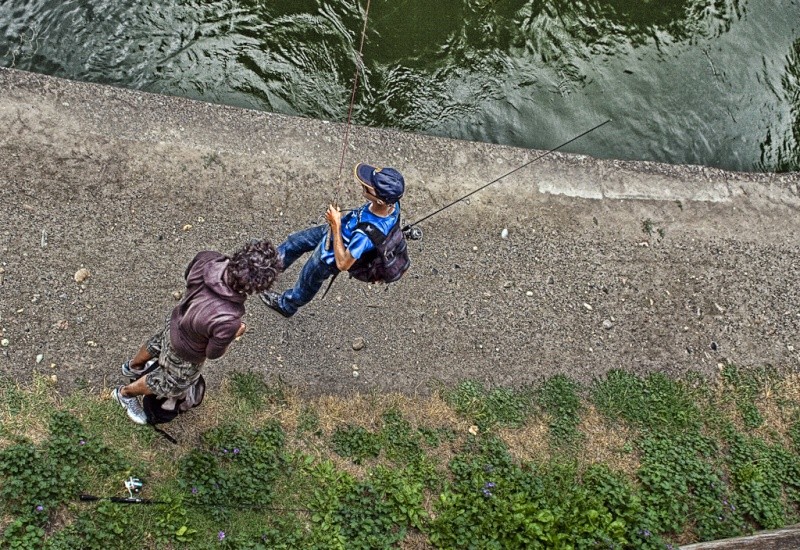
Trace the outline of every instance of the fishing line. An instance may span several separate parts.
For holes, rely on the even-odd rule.
[[[404,232],[409,231],[418,224],[438,214],[444,210],[469,197],[497,182],[505,178],[534,163],[548,155],[590,133],[613,120],[608,119],[603,122],[591,128],[563,143],[554,148],[542,153],[532,160],[525,163],[493,180],[481,186],[467,194],[438,209],[432,213],[414,222],[403,227]]]

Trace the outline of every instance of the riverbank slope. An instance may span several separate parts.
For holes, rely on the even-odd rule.
[[[253,370],[277,377],[311,394],[386,391],[426,394],[436,382],[467,378],[515,387],[562,371],[584,381],[615,368],[677,375],[692,369],[711,375],[725,361],[744,366],[800,367],[800,205],[800,174],[742,174],[698,167],[615,161],[555,153],[421,224],[425,239],[409,243],[414,266],[401,283],[375,288],[340,277],[324,300],[317,299],[288,321],[251,299],[246,320],[251,330],[222,359],[207,365],[210,382],[233,370]],[[66,390],[79,384],[99,388],[120,382],[119,367],[161,323],[182,287],[183,268],[199,249],[231,251],[248,238],[267,236],[279,242],[290,232],[317,222],[335,193],[350,207],[361,202],[348,170],[357,161],[394,166],[404,173],[409,187],[402,209],[410,222],[534,158],[536,151],[365,128],[352,128],[342,181],[337,181],[343,125],[245,110],[0,69],[0,205],[0,286],[1,374],[23,380],[40,371]],[[293,283],[298,267],[292,267],[276,285],[279,290]],[[91,275],[79,284],[73,277],[82,267]]]

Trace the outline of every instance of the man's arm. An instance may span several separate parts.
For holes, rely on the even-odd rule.
[[[348,271],[352,266],[356,260],[345,247],[341,233],[341,213],[338,206],[330,205],[325,215],[331,229],[332,242],[334,255],[337,268],[341,271]]]

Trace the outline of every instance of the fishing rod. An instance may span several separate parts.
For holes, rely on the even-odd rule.
[[[164,505],[174,504],[174,502],[133,497],[98,496],[89,494],[79,494],[79,500],[83,502],[93,502],[104,501],[123,504]],[[241,509],[256,509],[273,511],[294,512],[310,512],[310,509],[301,508],[295,509],[271,507],[253,503],[225,504],[210,502],[192,502],[182,501],[183,506],[192,506]]]
[[[554,148],[547,151],[546,152],[489,182],[481,186],[467,194],[438,209],[432,213],[410,224],[405,225],[402,230],[408,238],[415,240],[421,238],[421,232],[418,228],[415,234],[413,228],[420,223],[427,220],[459,202],[469,197],[511,175],[536,162],[571,143],[609,123],[613,119],[608,119],[603,122],[587,130]]]

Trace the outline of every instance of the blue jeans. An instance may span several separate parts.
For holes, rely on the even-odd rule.
[[[320,242],[325,239],[328,231],[328,225],[324,224],[290,234],[287,238],[278,248],[278,252],[283,261],[284,269],[288,268],[302,255],[313,250],[314,251],[303,267],[294,287],[283,292],[279,301],[280,308],[289,315],[294,315],[299,308],[310,302],[322,286],[323,282],[336,273],[338,269],[321,261],[319,248],[317,248]]]

